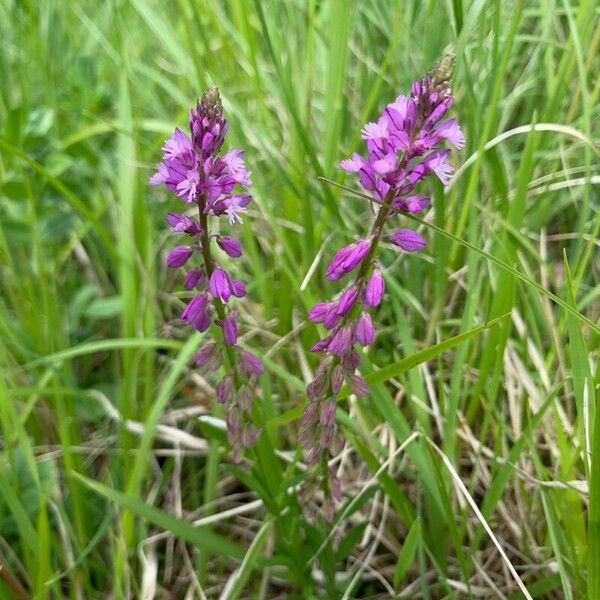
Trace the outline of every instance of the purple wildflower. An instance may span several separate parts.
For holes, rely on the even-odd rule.
[[[187,271],[184,277],[184,287],[187,289],[192,289],[199,286],[205,282],[206,278],[204,269],[194,268],[188,271]]]
[[[421,251],[426,245],[426,243],[422,236],[416,232],[410,229],[398,229],[389,236],[390,241],[395,245],[408,252]]]
[[[339,250],[332,260],[327,270],[326,277],[331,280],[337,280],[354,269],[362,260],[370,248],[370,244],[368,240],[361,240],[346,246]]]
[[[455,118],[444,118],[452,103],[449,81],[453,65],[453,57],[444,57],[421,79],[413,83],[410,95],[402,95],[386,106],[378,120],[365,125],[361,132],[367,147],[366,156],[356,153],[339,163],[342,170],[357,174],[361,186],[367,191],[379,209],[369,235],[338,250],[325,271],[328,280],[337,280],[356,269],[355,280],[336,301],[317,303],[307,314],[313,323],[322,323],[329,333],[312,347],[312,351],[324,353],[314,378],[307,386],[308,403],[302,418],[300,440],[306,452],[306,462],[313,465],[326,451],[332,457],[339,448],[334,422],[335,398],[344,380],[356,396],[368,395],[368,382],[355,372],[361,363],[355,345],[369,346],[375,338],[375,330],[369,310],[378,307],[384,297],[385,285],[381,270],[377,264],[377,252],[386,224],[404,214],[413,214],[425,210],[431,202],[429,197],[415,191],[416,186],[429,175],[434,175],[446,186],[453,170],[448,161],[451,150],[442,146],[446,142],[458,149],[464,146],[464,137]],[[421,234],[402,227],[385,236],[395,245],[408,252],[421,251],[427,245]],[[335,510],[333,500],[339,500],[341,492],[339,481],[331,472],[322,487],[332,494],[325,499],[324,511],[331,516]]]
[[[237,340],[237,312],[238,311],[234,310],[229,312],[223,321],[222,325],[223,335],[224,340],[226,344],[232,346],[236,344]]]
[[[242,254],[241,246],[238,240],[230,236],[219,236],[217,239],[217,243],[222,250],[231,257],[236,258],[240,257]]]
[[[229,276],[221,267],[216,267],[210,277],[209,284],[209,289],[212,295],[226,303],[229,299],[232,293]]]
[[[173,268],[178,268],[186,264],[186,263],[191,256],[194,250],[193,247],[187,246],[177,246],[169,252],[166,259],[166,263],[168,267]]]
[[[213,321],[222,328],[222,341],[211,339],[198,350],[195,364],[209,372],[217,371],[225,358],[226,374],[216,386],[216,397],[225,407],[229,438],[234,458],[240,458],[242,450],[258,439],[259,431],[254,425],[250,414],[256,377],[264,368],[260,360],[237,346],[238,330],[237,311],[229,308],[228,304],[232,296],[240,298],[247,292],[244,283],[232,277],[226,268],[212,255],[211,242],[214,238],[220,249],[229,257],[238,258],[243,254],[238,240],[230,235],[211,235],[209,230],[210,218],[225,217],[231,226],[242,221],[240,214],[245,213],[252,197],[244,192],[250,185],[250,174],[244,163],[244,151],[234,148],[221,153],[228,127],[217,88],[209,88],[189,114],[190,135],[177,128],[163,146],[163,160],[157,166],[157,171],[150,179],[150,185],[162,184],[190,206],[190,212],[168,212],[166,219],[173,232],[197,237],[197,243],[177,246],[167,255],[167,265],[172,268],[182,268],[195,254],[202,257],[202,264],[187,270],[184,277],[184,288],[201,290],[188,303],[181,315],[182,319],[201,331],[207,331]]]
[[[385,283],[380,270],[379,269],[375,269],[364,286],[363,297],[364,304],[372,308],[376,308],[381,302],[385,289]]]
[[[264,366],[261,360],[256,356],[252,353],[247,351],[242,351],[240,356],[242,368],[250,375],[260,375],[264,370]]]
[[[166,221],[172,228],[174,232],[184,232],[194,236],[200,233],[200,226],[194,220],[182,213],[168,213],[166,217]]]
[[[363,312],[356,321],[354,327],[354,340],[363,346],[371,344],[374,338],[374,333],[375,333],[372,321],[370,316],[367,312]]]

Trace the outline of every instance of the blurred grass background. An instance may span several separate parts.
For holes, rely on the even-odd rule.
[[[0,572],[0,598],[470,598],[600,598],[600,451],[600,426],[594,424],[600,372],[598,368],[599,183],[600,4],[594,0],[476,1],[326,0],[131,1],[0,0]],[[321,275],[336,248],[365,231],[370,212],[363,202],[317,178],[344,181],[336,163],[361,147],[360,129],[449,49],[456,53],[454,111],[468,142],[456,160],[457,174],[449,190],[431,186],[435,204],[424,230],[430,244],[423,254],[406,256],[385,248],[386,301],[377,314],[381,332],[364,361],[364,372],[390,366],[372,387],[370,398],[341,403],[337,418],[348,440],[339,468],[347,497],[333,526],[303,519],[289,487],[302,480],[289,412],[299,405],[316,359],[306,351],[318,333],[304,318],[310,304],[339,290]],[[271,424],[243,470],[230,465],[219,422],[201,418],[212,413],[213,388],[189,365],[201,337],[176,321],[182,303],[181,282],[164,267],[164,253],[174,242],[163,218],[181,202],[146,184],[164,139],[175,126],[186,127],[188,110],[209,84],[219,85],[230,126],[227,145],[244,148],[253,176],[254,202],[241,230],[245,253],[239,267],[250,293],[240,305],[246,344],[265,356],[268,367],[258,416]],[[480,325],[509,313],[491,328]]]

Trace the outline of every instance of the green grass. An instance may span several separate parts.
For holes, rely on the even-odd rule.
[[[596,0],[442,2],[310,0],[266,1],[132,0],[128,2],[0,0],[0,598],[375,598],[600,598],[600,419],[596,406],[600,383],[599,187],[600,5]],[[431,183],[433,210],[416,223],[429,242],[423,254],[401,256],[385,245],[381,253],[388,293],[377,314],[378,338],[363,358],[362,372],[372,385],[368,399],[339,393],[337,419],[347,441],[340,470],[345,495],[333,523],[304,518],[295,490],[305,479],[295,444],[296,426],[315,359],[308,351],[319,331],[305,320],[308,307],[340,289],[322,276],[328,260],[340,245],[365,232],[371,215],[354,179],[341,174],[336,163],[361,147],[360,129],[448,49],[456,53],[454,113],[463,126],[468,145],[454,159],[458,171],[449,189]],[[267,366],[255,417],[265,423],[265,433],[240,466],[232,466],[211,384],[194,369],[191,358],[201,340],[176,319],[182,304],[181,284],[164,266],[164,253],[175,243],[163,219],[180,201],[147,184],[164,138],[187,121],[187,110],[211,83],[219,86],[231,128],[226,144],[244,148],[253,176],[254,202],[241,232],[245,255],[237,267],[249,290],[240,306],[244,345],[262,355]]]

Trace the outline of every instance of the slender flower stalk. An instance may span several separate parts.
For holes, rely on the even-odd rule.
[[[305,450],[307,464],[322,464],[325,517],[331,519],[341,495],[340,483],[328,466],[328,457],[334,457],[339,451],[341,443],[335,429],[335,397],[344,380],[355,395],[364,396],[368,394],[368,383],[356,372],[361,361],[355,345],[368,346],[373,343],[376,331],[369,311],[378,307],[384,296],[385,284],[377,258],[379,244],[384,238],[405,252],[421,251],[427,243],[417,231],[403,228],[386,232],[386,226],[403,213],[417,213],[430,206],[430,198],[415,191],[417,185],[432,172],[447,186],[453,168],[447,162],[451,150],[441,145],[446,141],[458,149],[464,145],[464,137],[455,118],[443,118],[453,102],[449,82],[455,57],[448,55],[440,60],[422,79],[413,82],[410,96],[400,96],[386,107],[377,122],[364,125],[361,136],[367,143],[367,157],[357,153],[340,163],[341,170],[358,174],[360,184],[372,197],[377,213],[368,236],[341,248],[334,256],[326,271],[327,280],[338,280],[355,271],[355,279],[335,300],[316,304],[308,313],[309,320],[324,326],[330,333],[315,344],[311,350],[324,353],[313,380],[307,387],[308,404],[301,419],[300,441]]]
[[[238,328],[238,311],[229,307],[232,297],[241,298],[246,294],[245,283],[234,278],[213,252],[211,243],[214,239],[221,252],[234,260],[243,255],[239,240],[229,235],[211,234],[210,224],[215,218],[226,217],[231,226],[242,221],[242,214],[251,200],[251,195],[235,192],[236,188],[247,189],[250,185],[250,172],[245,168],[242,150],[233,149],[220,153],[228,127],[217,88],[211,86],[190,113],[190,137],[177,128],[163,146],[163,161],[157,165],[157,172],[149,179],[152,185],[163,184],[185,202],[196,207],[189,213],[168,213],[166,220],[174,232],[187,235],[190,239],[189,243],[177,246],[170,251],[166,259],[167,266],[176,269],[184,267],[196,256],[199,262],[184,273],[184,288],[195,291],[180,317],[201,332],[208,330],[212,322],[222,329],[221,339],[211,339],[201,346],[196,356],[196,364],[209,372],[214,372],[224,365],[225,373],[216,386],[216,398],[225,408],[229,439],[232,446],[232,459],[238,461],[244,448],[253,446],[260,433],[250,415],[256,378],[265,369],[259,358],[237,346]]]

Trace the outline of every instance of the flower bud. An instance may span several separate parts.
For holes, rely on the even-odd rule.
[[[252,407],[253,397],[252,393],[249,388],[244,386],[237,393],[237,404],[241,409],[246,411],[250,411],[251,407]]]
[[[353,348],[347,353],[342,357],[342,363],[345,369],[351,372],[357,369],[360,364],[360,356],[357,351]]]
[[[317,303],[309,310],[308,315],[309,320],[314,323],[318,323],[322,322],[330,307],[330,303]]]
[[[217,399],[220,403],[224,405],[228,403],[231,397],[233,382],[231,375],[227,374],[216,387],[216,395]]]
[[[359,294],[359,290],[357,286],[353,285],[343,292],[337,304],[336,313],[341,316],[345,314],[352,308],[355,303],[357,299]]]
[[[240,357],[242,367],[248,374],[253,375],[260,375],[264,370],[264,366],[261,360],[256,356],[252,353],[247,351],[242,351]]]
[[[336,409],[336,402],[334,398],[329,398],[323,405],[321,409],[320,416],[321,425],[326,428],[330,428],[334,421]]]
[[[344,326],[337,329],[326,349],[331,353],[341,357],[347,352],[350,347],[352,339],[352,335],[350,327]]]
[[[210,326],[210,318],[207,311],[208,299],[205,294],[198,294],[190,301],[184,310],[181,315],[182,320],[190,323],[200,331],[205,331]]]
[[[366,305],[372,308],[377,307],[381,301],[385,290],[385,284],[380,269],[375,269],[367,283],[363,295],[363,299]]]
[[[362,260],[368,252],[371,245],[369,240],[359,240],[358,241],[342,248],[338,251],[327,268],[326,275],[327,279],[336,280],[353,270]]]
[[[178,268],[184,265],[188,260],[191,256],[193,252],[193,247],[187,246],[177,246],[170,251],[167,256],[166,261],[167,266],[171,268]]]
[[[187,289],[192,289],[198,285],[205,280],[205,274],[203,269],[195,268],[187,271],[184,277],[184,287]]]
[[[342,365],[338,364],[333,368],[331,375],[331,385],[333,394],[337,394],[339,391],[342,385],[344,377],[344,369]]]
[[[236,344],[237,340],[237,309],[229,312],[223,321],[222,326],[223,334],[225,343],[231,346]]]
[[[354,328],[354,336],[357,342],[364,346],[371,344],[374,338],[374,329],[370,315],[363,311],[356,322]]]
[[[357,396],[362,397],[367,396],[369,391],[368,383],[361,377],[357,375],[353,374],[348,379],[348,384],[353,393]]]
[[[390,241],[395,245],[408,252],[413,252],[422,250],[426,246],[426,242],[421,235],[414,231],[409,229],[398,229],[389,236]]]
[[[200,233],[200,226],[188,216],[182,213],[169,212],[166,217],[167,222],[175,232],[184,232],[193,235]]]
[[[232,258],[239,258],[242,254],[241,246],[238,240],[232,237],[228,236],[218,236],[217,239],[217,243],[222,250]]]

